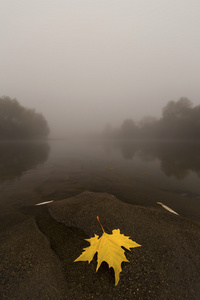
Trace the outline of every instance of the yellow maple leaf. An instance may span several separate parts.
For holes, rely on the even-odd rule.
[[[86,239],[91,245],[86,248],[84,248],[82,254],[73,262],[82,261],[86,261],[91,262],[96,252],[97,252],[97,265],[96,272],[100,266],[103,261],[107,262],[109,266],[113,268],[115,273],[115,285],[117,285],[119,281],[119,275],[122,270],[121,268],[121,264],[123,261],[128,262],[128,261],[124,253],[125,251],[121,248],[123,247],[129,250],[132,248],[141,246],[123,234],[121,234],[119,229],[114,229],[111,234],[107,234],[104,230],[99,220],[98,216],[97,219],[102,227],[103,233],[101,237],[95,234],[91,239]]]

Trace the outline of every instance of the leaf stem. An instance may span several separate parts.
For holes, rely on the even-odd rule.
[[[105,232],[103,227],[99,219],[99,216],[97,216],[97,219],[103,231],[104,232]]]

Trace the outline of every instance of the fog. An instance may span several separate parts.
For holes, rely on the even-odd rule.
[[[196,0],[191,1],[185,0],[109,0],[105,1],[101,0],[28,0],[0,0],[0,37],[1,41],[0,54],[0,96],[6,95],[17,100],[26,107],[34,108],[45,116],[51,129],[51,137],[64,137],[71,133],[101,130],[107,122],[117,126],[122,123],[124,119],[131,118],[137,121],[148,114],[160,118],[164,106],[171,100],[177,100],[181,97],[187,97],[196,105],[200,105],[200,31],[200,2]]]

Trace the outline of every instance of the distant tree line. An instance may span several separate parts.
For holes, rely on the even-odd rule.
[[[47,121],[41,113],[34,112],[36,110],[23,107],[16,99],[12,99],[6,96],[0,98],[0,139],[41,139],[46,138],[49,133],[49,127]]]
[[[162,111],[162,117],[158,119],[148,116],[143,118],[140,122],[136,123],[133,119],[126,119],[119,128],[112,128],[111,125],[107,125],[102,133],[103,137],[111,138],[134,139],[196,139],[200,139],[200,105],[194,107],[191,101],[184,97],[183,97],[176,101],[169,101]]]

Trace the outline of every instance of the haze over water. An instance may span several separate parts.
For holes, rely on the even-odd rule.
[[[178,213],[194,221],[200,221],[200,187],[199,183],[200,169],[199,142],[191,142],[186,144],[182,142],[132,142],[128,141],[114,142],[80,141],[65,141],[38,142],[0,142],[0,149],[0,187],[1,199],[0,204],[2,231],[35,213],[34,205],[41,202],[53,200],[55,201],[67,198],[81,193],[85,191],[106,192],[114,195],[121,200],[131,204],[152,207],[158,207],[157,202],[161,202],[174,210]]]

